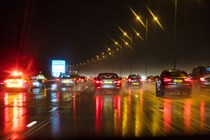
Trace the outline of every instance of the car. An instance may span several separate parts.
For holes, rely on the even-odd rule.
[[[57,79],[56,78],[57,86],[60,87],[71,87],[75,85],[78,81],[77,82],[78,78],[78,75],[73,74],[69,74],[61,73]]]
[[[4,82],[5,82],[5,90],[8,91],[27,91],[31,90],[33,86],[32,85],[32,81],[31,83],[30,77],[25,74],[22,74],[24,73],[17,71],[12,72],[9,76],[8,76]]]
[[[32,83],[33,88],[44,88],[45,87],[46,79],[47,78],[43,79],[39,79],[39,77],[35,75],[36,76],[31,76],[30,79]]]
[[[158,77],[159,76],[150,75],[146,77],[146,82],[155,82]]]
[[[122,78],[120,77],[115,73],[99,73],[97,77],[94,79],[95,89],[98,90],[111,90],[109,89],[113,90],[118,91],[121,89],[122,85]]]
[[[195,66],[190,74],[191,78],[193,82],[193,85],[201,89],[208,88],[210,88],[210,66]]]
[[[126,87],[142,87],[143,81],[143,80],[139,74],[132,74],[128,75],[128,76],[126,80]]]
[[[80,82],[83,82],[81,83],[86,82],[87,82],[88,78],[85,76],[79,76]]]
[[[160,76],[156,81],[156,95],[157,97],[164,96],[168,92],[176,92],[180,93],[184,95],[190,96],[192,92],[192,84],[190,76],[188,75],[186,71],[182,70],[174,69],[169,69],[167,70],[163,70]]]

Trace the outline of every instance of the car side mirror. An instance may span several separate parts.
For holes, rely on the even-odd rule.
[[[161,78],[160,77],[160,76],[156,76],[156,80]]]

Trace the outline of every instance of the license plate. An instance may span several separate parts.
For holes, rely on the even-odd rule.
[[[133,85],[138,85],[140,83],[133,83]]]
[[[103,83],[108,84],[112,84],[112,81],[106,81]]]
[[[65,80],[62,82],[67,83],[71,82],[69,81],[71,80]]]
[[[18,84],[18,82],[16,81],[12,81],[11,84]]]
[[[183,82],[183,80],[179,79],[175,79],[174,82],[178,83],[179,82]]]

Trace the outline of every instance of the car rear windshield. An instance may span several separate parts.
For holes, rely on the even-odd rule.
[[[140,78],[140,76],[138,75],[129,75],[128,79],[129,78],[133,79]]]
[[[167,72],[165,76],[168,77],[187,77],[188,76],[186,72]]]
[[[66,74],[62,74],[64,75],[60,75],[61,80],[62,79],[69,78],[74,78],[78,77],[78,75],[74,75]]]
[[[204,70],[204,74],[210,74],[210,67],[206,67]]]
[[[114,79],[118,78],[118,75],[117,74],[113,74],[107,73],[109,74],[100,74],[99,73],[98,78],[105,79]]]

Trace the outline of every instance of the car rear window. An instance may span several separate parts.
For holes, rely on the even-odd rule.
[[[79,76],[77,75],[65,74],[64,74],[60,75],[61,80],[62,79],[69,78],[75,78]]]
[[[70,78],[70,75],[60,75],[60,78]]]
[[[204,74],[210,74],[210,67],[206,67],[204,70]]]
[[[168,77],[184,77],[188,76],[186,72],[168,72],[168,74],[167,72],[165,76]]]
[[[105,79],[114,79],[118,78],[117,74],[100,74],[99,73],[98,78]]]
[[[131,75],[127,78],[130,78],[135,79],[141,77],[138,75]]]

